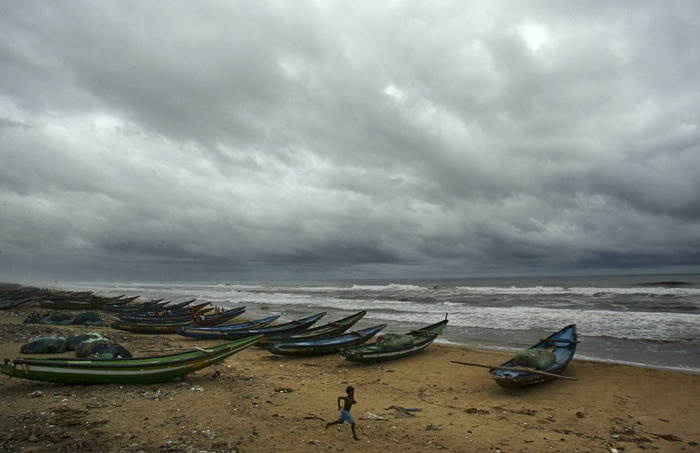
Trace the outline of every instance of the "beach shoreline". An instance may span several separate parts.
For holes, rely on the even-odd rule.
[[[144,301],[160,299],[178,301],[194,298],[227,308],[246,307],[246,317],[260,318],[274,314],[282,315],[279,322],[292,320],[320,312],[326,312],[325,320],[339,319],[361,310],[369,311],[356,327],[363,328],[382,323],[389,324],[384,332],[403,333],[438,321],[448,316],[449,324],[439,339],[468,347],[509,352],[517,348],[527,347],[568,324],[577,324],[578,333],[586,338],[577,348],[577,357],[598,361],[674,369],[679,363],[688,370],[700,372],[700,321],[698,314],[700,291],[700,275],[615,276],[603,277],[492,278],[428,279],[325,280],[302,282],[188,282],[148,284],[136,282],[101,283],[65,283],[48,287],[64,291],[88,291],[108,297],[138,296]],[[661,281],[682,281],[687,284],[680,286],[657,286]]]
[[[521,390],[504,389],[496,385],[486,369],[453,364],[458,361],[498,365],[511,357],[508,353],[433,343],[425,352],[406,359],[371,365],[353,364],[335,355],[299,358],[277,356],[253,346],[214,366],[171,382],[140,386],[68,386],[0,376],[0,403],[4,407],[0,428],[4,436],[0,451],[95,451],[126,452],[148,451],[266,452],[348,451],[405,452],[433,450],[464,451],[542,452],[680,451],[700,451],[700,375],[575,359],[564,374],[578,380],[558,380]],[[24,310],[0,313],[0,328],[4,332],[0,348],[3,358],[14,358],[27,338],[18,332],[101,332],[139,356],[218,343],[214,341],[196,341],[175,335],[137,335],[104,327],[23,325]],[[325,423],[337,419],[336,403],[348,384],[355,386],[357,404],[352,411],[360,441],[354,441],[348,424],[325,428]]]

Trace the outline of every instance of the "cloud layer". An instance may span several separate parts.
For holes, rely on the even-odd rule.
[[[0,188],[0,278],[7,280],[48,279],[134,279],[167,280],[397,276],[466,276],[475,274],[648,269],[699,270],[700,254],[700,7],[694,2],[469,2],[126,2],[31,2],[0,6]]]

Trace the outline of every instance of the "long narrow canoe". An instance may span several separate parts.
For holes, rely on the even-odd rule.
[[[128,331],[137,333],[148,334],[173,334],[177,332],[178,327],[187,325],[198,326],[218,325],[226,322],[240,314],[239,309],[232,309],[219,314],[205,315],[202,319],[195,321],[191,319],[187,321],[171,322],[139,322],[117,321],[112,323],[111,327],[118,330]]]
[[[97,296],[93,294],[83,299],[79,298],[65,298],[51,299],[51,296],[47,296],[45,300],[38,303],[41,308],[45,308],[59,310],[92,310],[99,309],[104,305],[120,305],[124,306],[137,298],[139,296],[123,299],[124,295],[113,297],[105,297]]]
[[[120,314],[118,319],[120,322],[131,323],[146,323],[150,322],[157,323],[176,322],[181,323],[191,321],[200,316],[208,316],[213,314],[214,307],[206,307],[197,312],[188,312],[190,311],[175,313],[168,315],[164,313],[159,315],[155,313],[146,315],[134,315]]]
[[[167,305],[155,307],[149,310],[124,311],[119,314],[120,319],[124,319],[137,318],[145,320],[162,318],[167,311],[171,313],[170,317],[181,316],[188,317],[191,319],[195,316],[201,315],[214,310],[214,308],[209,301],[192,305],[180,306],[173,308]],[[187,304],[191,304],[191,302],[187,302]]]
[[[104,304],[100,306],[100,310],[109,311],[120,313],[129,313],[134,312],[134,313],[156,308],[160,305],[163,305],[169,302],[163,302],[164,299],[159,299],[155,300],[152,300],[122,305]],[[140,296],[136,296],[137,299]]]
[[[333,322],[330,322],[321,326],[313,327],[302,331],[264,334],[255,346],[266,347],[276,343],[286,343],[300,341],[312,340],[331,337],[339,335],[347,331],[351,327],[364,317],[367,312],[363,310]]]
[[[228,324],[212,326],[178,326],[176,333],[186,337],[200,339],[220,339],[224,338],[223,333],[228,331],[257,329],[269,325],[280,317],[280,315],[274,315],[268,317],[250,321],[232,324]]]
[[[372,327],[327,338],[294,342],[273,344],[268,347],[268,351],[278,355],[307,356],[320,355],[336,353],[345,348],[362,344],[366,342],[370,339],[377,333],[387,326],[385,324],[381,324]]]
[[[228,319],[231,319],[245,312],[245,307],[240,307],[233,309],[218,313],[210,313],[216,307],[210,306],[212,307],[206,307],[197,312],[184,311],[180,310],[179,313],[169,313],[166,311],[160,311],[156,313],[148,314],[142,314],[132,315],[122,314],[118,317],[120,322],[140,322],[145,323],[150,322],[159,323],[174,322],[181,323],[194,320],[195,317],[203,316],[205,318],[224,313],[228,313],[232,316]]]
[[[325,315],[327,312],[322,312],[307,317],[285,323],[253,329],[235,330],[228,330],[222,333],[222,337],[229,340],[240,338],[253,335],[264,335],[282,333],[287,333],[303,331],[309,328]]]
[[[189,374],[220,362],[255,343],[259,337],[250,337],[203,349],[195,349],[175,354],[141,358],[93,359],[69,358],[31,358],[19,357],[1,366],[0,371],[9,376],[32,380],[69,384],[150,384],[163,382]]]
[[[13,309],[23,305],[41,301],[44,298],[41,296],[30,296],[20,299],[8,299],[0,300],[0,310]]]
[[[427,348],[442,333],[449,321],[445,319],[441,321],[401,335],[397,339],[394,344],[379,342],[341,350],[340,355],[349,361],[355,362],[368,363],[383,362],[398,359],[416,354]]]
[[[157,299],[126,305],[127,306],[114,307],[110,305],[104,305],[100,308],[104,310],[117,312],[121,314],[146,314],[150,313],[154,315],[156,314],[158,310],[170,310],[174,312],[178,310],[198,310],[211,304],[211,302],[201,302],[195,305],[196,299],[191,299],[176,303],[162,299]]]
[[[555,361],[548,367],[541,370],[531,370],[518,366],[514,358],[497,367],[490,368],[490,373],[498,385],[507,388],[521,388],[556,379],[565,371],[575,354],[578,342],[576,324],[571,324],[529,348],[531,349],[541,349],[554,348]]]

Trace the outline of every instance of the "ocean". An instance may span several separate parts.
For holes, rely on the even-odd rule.
[[[338,319],[360,310],[368,310],[367,315],[352,329],[359,329],[382,323],[388,324],[383,333],[403,333],[448,317],[450,323],[437,342],[473,348],[512,351],[533,345],[539,340],[571,323],[577,324],[580,342],[575,359],[588,360],[700,373],[700,274],[648,275],[434,279],[379,279],[278,282],[232,281],[176,283],[56,283],[44,286],[78,291],[91,290],[101,295],[138,295],[146,299],[163,299],[178,302],[194,298],[227,308],[246,306],[245,318],[258,318],[280,313],[280,323],[320,312],[327,312],[318,325]]]

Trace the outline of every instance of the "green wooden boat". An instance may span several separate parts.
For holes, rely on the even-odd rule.
[[[0,372],[9,376],[32,380],[69,384],[150,384],[164,382],[189,374],[220,362],[257,342],[261,336],[254,336],[210,347],[206,349],[198,348],[179,353],[141,358],[93,359],[73,358],[35,358],[19,357],[11,361],[7,360],[0,368]]]
[[[374,343],[341,350],[340,355],[349,361],[367,363],[383,362],[397,359],[413,355],[422,351],[430,345],[442,332],[448,323],[447,317],[445,319],[434,324],[429,325],[417,330],[413,330],[403,335],[398,335],[393,341],[389,341],[385,343],[381,341],[381,335]]]

